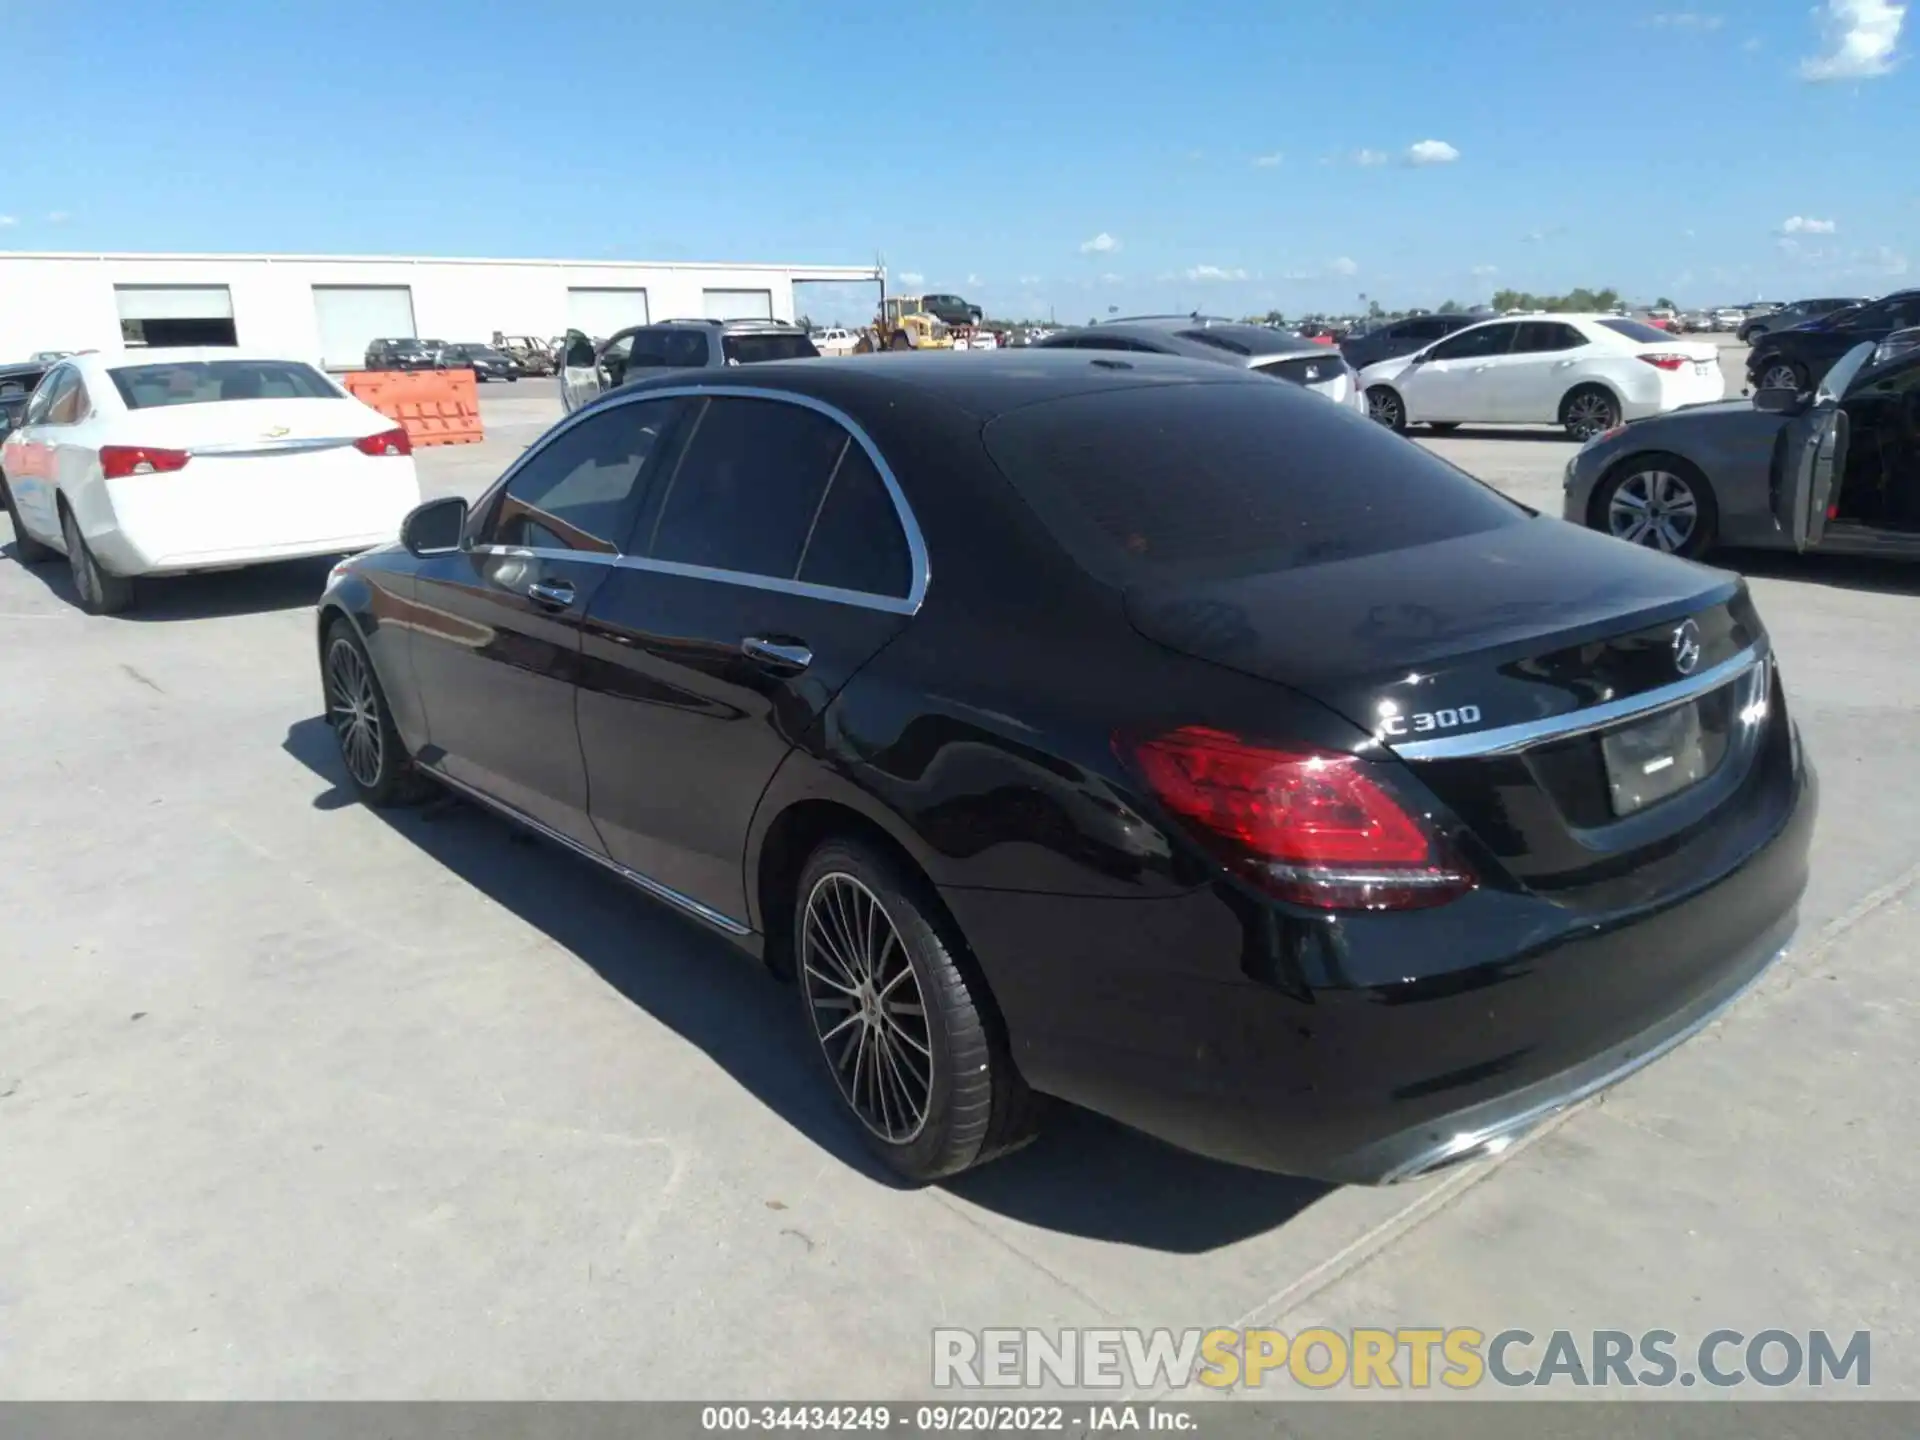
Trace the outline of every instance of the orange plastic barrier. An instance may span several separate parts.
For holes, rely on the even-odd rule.
[[[351,395],[402,425],[414,447],[470,443],[484,439],[473,371],[464,368],[451,370],[350,372],[338,378]]]

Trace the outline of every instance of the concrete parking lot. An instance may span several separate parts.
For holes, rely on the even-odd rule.
[[[0,556],[0,806],[0,1397],[907,1397],[927,1392],[933,1326],[1473,1325],[1484,1329],[1873,1331],[1873,1395],[1920,1396],[1912,1241],[1920,1165],[1910,1107],[1919,1055],[1920,576],[1898,567],[1749,555],[1722,557],[1750,574],[1824,789],[1813,878],[1794,950],[1713,1030],[1499,1159],[1394,1190],[1335,1190],[1189,1158],[1086,1113],[1063,1112],[1027,1151],[943,1187],[903,1190],[866,1160],[817,1081],[790,993],[722,943],[588,867],[460,804],[378,815],[351,802],[321,714],[310,615],[324,563],[155,584],[133,615],[96,620],[75,609],[62,566],[28,569]],[[558,413],[550,381],[483,390],[488,441],[420,455],[430,491],[475,493]],[[1549,431],[1487,431],[1422,441],[1527,503],[1555,513],[1569,442]]]

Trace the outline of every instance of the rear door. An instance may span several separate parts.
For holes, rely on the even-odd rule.
[[[1556,423],[1562,399],[1573,382],[1575,369],[1593,348],[1587,338],[1571,325],[1557,321],[1530,321],[1521,323],[1512,354],[1498,375],[1507,418],[1526,423]]]
[[[73,366],[61,365],[49,372],[34,392],[19,428],[8,439],[4,447],[3,462],[13,500],[22,520],[35,535],[45,538],[57,534],[53,488],[53,456],[47,424],[49,411],[62,392],[78,382]]]
[[[597,852],[603,850],[588,818],[587,783],[574,716],[582,617],[611,572],[653,466],[670,444],[680,402],[668,398],[611,407],[558,428],[527,454],[479,508],[470,525],[470,542],[456,553],[422,562],[410,622],[412,663],[430,739],[421,759],[442,774]]]
[[[896,486],[875,448],[841,418],[800,398],[712,390],[690,418],[680,459],[643,506],[630,550],[590,606],[585,627],[579,726],[597,828],[614,860],[723,924],[748,915],[742,869],[747,829],[760,796],[788,751],[820,724],[823,710],[857,670],[907,623],[924,590],[924,563]]]

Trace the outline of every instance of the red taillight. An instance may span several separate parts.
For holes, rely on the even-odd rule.
[[[1661,353],[1659,354],[1643,354],[1638,357],[1644,362],[1664,371],[1677,371],[1692,362],[1689,356]]]
[[[405,456],[411,453],[411,441],[404,428],[395,428],[362,438],[354,442],[356,449],[369,456]]]
[[[123,478],[132,475],[179,471],[187,465],[191,455],[186,451],[139,446],[106,445],[100,448],[99,455],[103,477],[107,479]]]
[[[1443,904],[1475,888],[1475,878],[1430,829],[1369,775],[1372,765],[1349,755],[1269,749],[1207,727],[1185,727],[1147,739],[1116,738],[1116,746],[1165,809],[1198,829],[1197,837],[1246,879],[1282,899],[1321,909],[1407,910]]]

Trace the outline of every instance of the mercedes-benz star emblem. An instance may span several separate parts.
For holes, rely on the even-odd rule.
[[[1672,652],[1674,664],[1678,673],[1683,676],[1693,674],[1703,654],[1699,627],[1694,620],[1688,619],[1674,630],[1672,638]]]

